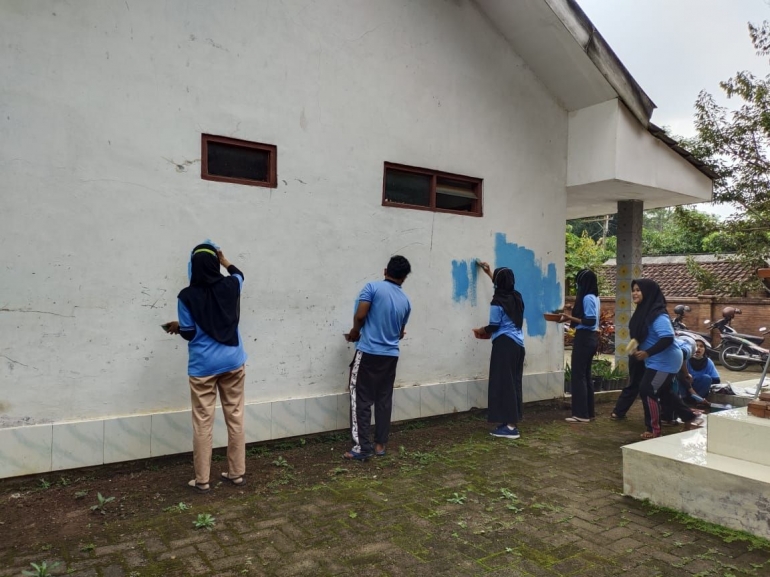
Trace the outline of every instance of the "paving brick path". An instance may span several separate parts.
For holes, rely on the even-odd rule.
[[[111,536],[113,543],[82,552],[76,545],[89,537],[72,540],[49,535],[50,550],[10,551],[0,543],[0,576],[19,576],[31,561],[58,560],[63,563],[51,574],[84,577],[217,576],[359,576],[589,576],[620,575],[646,577],[655,575],[708,576],[770,575],[770,548],[692,528],[672,515],[622,496],[621,445],[636,441],[642,428],[639,413],[621,424],[608,420],[609,404],[599,411],[604,415],[591,425],[567,425],[559,408],[540,410],[522,426],[523,438],[517,442],[488,437],[486,424],[478,414],[428,422],[424,430],[411,430],[412,435],[429,434],[435,426],[447,435],[426,448],[398,450],[398,433],[387,457],[361,464],[339,461],[342,445],[315,444],[299,450],[326,452],[320,458],[325,473],[311,485],[300,482],[306,471],[286,466],[285,483],[239,490],[224,486],[205,496],[188,495],[191,510],[178,512],[150,511],[133,525],[121,525],[122,533]],[[193,529],[192,520],[203,511],[217,517],[212,531]]]

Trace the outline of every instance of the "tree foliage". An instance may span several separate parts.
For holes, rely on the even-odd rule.
[[[727,250],[727,244],[720,235],[713,233],[709,236],[702,234],[700,229],[718,226],[718,217],[691,209],[682,209],[678,211],[668,208],[645,210],[643,226],[642,251],[645,256],[693,254],[698,253],[715,253]],[[698,229],[692,229],[684,225],[685,217],[690,222],[698,224]],[[705,242],[708,237],[709,243]]]
[[[737,258],[751,267],[763,266],[770,254],[770,161],[767,156],[770,143],[770,77],[759,78],[746,70],[719,84],[722,90],[735,104],[731,109],[718,104],[712,95],[705,91],[700,93],[695,104],[695,123],[697,137],[683,141],[683,146],[707,163],[719,176],[715,181],[714,203],[734,206],[736,210],[729,218],[716,222],[699,220],[693,216],[693,212],[683,208],[677,208],[677,216],[688,231],[703,238],[706,246],[732,247],[737,253]],[[770,24],[765,22],[759,27],[749,24],[749,36],[758,55],[770,56]]]
[[[600,294],[608,294],[609,288],[599,269],[606,260],[615,256],[615,252],[610,252],[592,239],[585,230],[580,236],[573,233],[571,225],[567,225],[566,236],[565,267],[565,281],[567,285],[567,294],[575,294],[575,279],[578,272],[584,268],[589,268],[596,272],[599,280]]]

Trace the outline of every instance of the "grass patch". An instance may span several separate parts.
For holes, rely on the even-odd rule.
[[[765,550],[770,551],[770,541],[761,537],[756,536],[744,531],[735,530],[713,523],[693,517],[685,513],[668,508],[655,505],[646,500],[642,502],[642,506],[648,510],[648,514],[662,513],[670,515],[670,520],[675,521],[683,525],[689,530],[697,530],[718,537],[725,543],[744,542],[749,546],[749,550]]]

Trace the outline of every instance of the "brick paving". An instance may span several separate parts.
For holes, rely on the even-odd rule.
[[[113,542],[82,552],[71,539],[58,541],[54,534],[48,537],[53,546],[47,551],[9,551],[0,544],[0,577],[21,575],[31,561],[57,560],[62,563],[50,574],[79,577],[226,576],[491,576],[709,576],[770,575],[770,543],[750,543],[688,527],[671,514],[622,496],[621,445],[636,441],[641,428],[638,405],[634,417],[618,424],[607,419],[611,405],[605,405],[597,422],[587,425],[564,424],[565,411],[552,407],[523,424],[521,441],[494,439],[486,434],[487,426],[478,413],[454,417],[462,426],[441,429],[456,437],[443,439],[431,450],[412,451],[391,446],[387,457],[363,463],[345,463],[330,456],[327,476],[312,486],[281,485],[244,489],[220,488],[211,496],[189,496],[190,510],[180,512],[150,511],[130,529],[112,537]],[[193,529],[192,520],[205,511],[217,519],[212,531]],[[330,446],[316,443],[302,450],[329,452]],[[293,479],[304,475],[299,467],[290,470]],[[425,423],[426,434],[441,420]]]

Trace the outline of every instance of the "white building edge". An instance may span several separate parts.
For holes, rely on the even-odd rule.
[[[399,362],[394,421],[485,407],[489,343],[474,340],[470,328],[486,323],[491,286],[482,279],[457,277],[478,258],[513,267],[527,306],[525,402],[562,395],[562,338],[560,324],[545,325],[541,313],[563,303],[564,219],[617,211],[618,202],[638,200],[650,208],[710,200],[710,175],[649,123],[653,105],[573,0],[500,0],[234,1],[226,3],[93,0],[71,3],[49,1],[0,5],[0,183],[0,427],[0,478],[191,451],[186,342],[165,335],[158,325],[176,317],[176,294],[185,285],[188,250],[210,236],[246,274],[240,327],[247,350],[247,441],[254,442],[348,427],[347,367],[353,352],[341,336],[350,327],[354,300],[365,281],[378,279],[391,254],[405,254],[414,268],[404,287],[414,308]],[[383,172],[386,161],[483,179],[483,217],[383,206]],[[277,187],[268,189],[201,179],[201,134],[228,136],[277,146]],[[215,424],[215,447],[225,444],[224,425]]]

